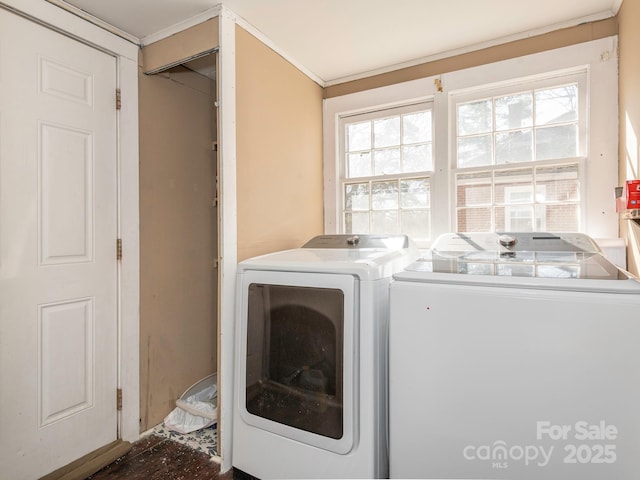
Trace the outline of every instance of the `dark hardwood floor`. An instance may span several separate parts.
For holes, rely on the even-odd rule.
[[[169,439],[155,435],[151,435],[134,443],[131,450],[125,455],[103,469],[87,478],[87,480],[121,479],[138,480],[233,480],[233,475],[231,471],[220,475],[220,465],[214,461],[206,454]]]

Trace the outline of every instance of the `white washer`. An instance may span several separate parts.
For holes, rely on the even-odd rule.
[[[483,478],[588,480],[639,478],[640,462],[640,282],[605,259],[593,241],[582,234],[514,233],[502,236],[495,234],[449,234],[439,238],[429,253],[395,277],[390,287],[390,478]]]
[[[393,273],[401,271],[418,257],[417,249],[406,236],[363,235],[359,236],[331,235],[314,238],[302,248],[270,254],[244,261],[238,265],[235,388],[232,465],[236,468],[259,478],[379,478],[388,476],[387,379],[388,287]]]

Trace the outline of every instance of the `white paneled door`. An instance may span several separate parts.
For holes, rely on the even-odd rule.
[[[0,8],[0,479],[35,479],[117,439],[117,261],[116,256],[117,214],[116,59],[110,55]]]

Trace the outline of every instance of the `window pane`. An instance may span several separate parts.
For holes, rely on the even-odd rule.
[[[535,220],[536,222],[534,230],[540,231],[544,231],[548,230],[547,221],[547,210],[545,206],[537,204],[535,207]],[[578,231],[577,225],[574,229],[573,227],[573,222],[568,230],[569,231]],[[567,227],[562,227],[554,231],[568,231],[564,229]]]
[[[529,168],[513,169],[496,171],[494,176],[495,186],[495,204],[506,204],[529,202],[533,202],[533,170]]]
[[[345,215],[345,233],[355,233],[362,234],[369,233],[369,212],[346,212]]]
[[[369,210],[369,187],[368,183],[362,183],[360,184],[351,184],[345,185],[345,210],[349,211],[352,210]]]
[[[362,177],[371,175],[371,152],[363,152],[359,153],[347,154],[347,178]]]
[[[536,169],[536,202],[568,202],[579,201],[580,197],[579,192],[579,176],[577,164],[551,167],[541,167]]]
[[[505,224],[505,206],[497,206],[494,208],[495,224],[495,232],[503,232],[507,231]]]
[[[495,112],[496,130],[517,129],[525,127],[529,127],[533,125],[532,108],[532,94],[529,92],[525,93],[495,98]]]
[[[486,135],[482,136],[458,138],[458,167],[462,168],[488,165],[492,164],[492,135]]]
[[[407,173],[426,171],[430,171],[433,169],[432,162],[432,144],[423,144],[419,145],[406,146],[402,148],[403,159],[402,164],[402,172]]]
[[[348,152],[371,149],[371,122],[367,121],[368,122],[356,123],[347,125],[347,139],[346,143]]]
[[[412,179],[410,180],[402,180],[400,183],[400,195],[401,193],[400,206],[403,208],[428,208],[430,205],[430,186],[427,179]]]
[[[533,147],[532,140],[533,138],[532,129],[501,133],[496,133],[496,164],[502,164],[532,161],[533,155]]]
[[[536,130],[536,160],[556,159],[576,157],[578,150],[577,146],[578,136],[577,125],[566,125],[551,127],[540,128]]]
[[[491,172],[481,172],[473,174],[466,174],[458,175],[456,189],[458,206],[486,205],[490,205],[492,201],[492,185]]]
[[[371,212],[372,224],[372,233],[399,233],[398,218],[398,210],[391,210],[387,211],[377,211]]]
[[[430,228],[430,210],[403,210],[401,213],[401,231],[410,236],[413,240],[420,241],[427,240],[431,237]]]
[[[399,173],[401,172],[400,148],[391,148],[391,149],[377,150],[374,151],[374,169],[375,175],[385,175]]]
[[[579,206],[575,204],[560,204],[548,205],[538,205],[537,207],[544,213],[546,220],[546,229],[549,231],[579,231]]]
[[[376,182],[372,183],[372,209],[375,210],[397,209],[399,204],[398,197],[398,185],[396,181],[392,181],[388,182]],[[375,216],[374,218],[374,226],[375,224]]]
[[[533,205],[519,205],[517,206],[509,206],[505,207],[505,229],[509,231],[534,231],[534,212]]]
[[[488,132],[492,131],[492,101],[489,99],[470,103],[460,104],[457,107],[457,134],[461,136]]]
[[[432,131],[431,111],[424,111],[403,115],[402,119],[403,123],[403,144],[427,142],[431,141]]]
[[[536,113],[536,125],[545,125],[555,123],[576,122],[578,118],[578,89],[576,84],[535,91]]]
[[[491,210],[490,206],[485,208],[462,208],[457,210],[457,230],[461,232],[485,232],[492,231],[491,224]]]
[[[400,116],[387,118],[374,121],[374,147],[376,148],[400,145]]]

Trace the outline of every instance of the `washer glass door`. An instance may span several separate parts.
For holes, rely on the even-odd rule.
[[[345,453],[351,448],[353,432],[353,406],[354,296],[355,277],[347,275],[310,274],[250,271],[246,273],[243,289],[244,304],[242,341],[244,370],[241,374],[244,382],[242,388],[244,417],[250,424],[337,452]]]

